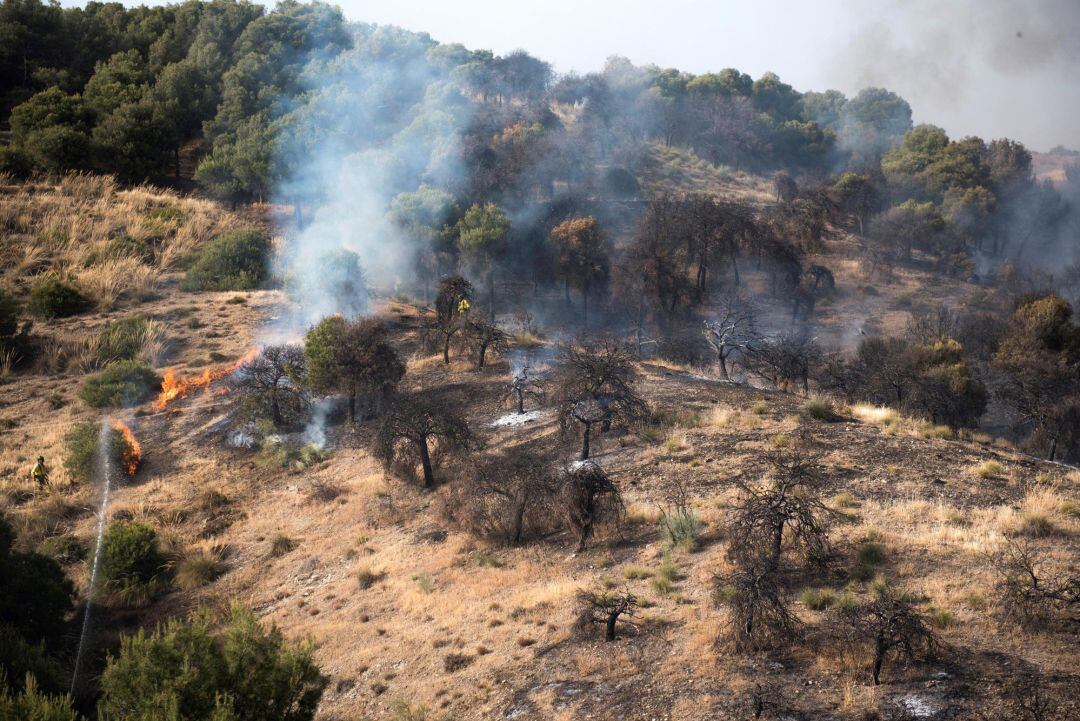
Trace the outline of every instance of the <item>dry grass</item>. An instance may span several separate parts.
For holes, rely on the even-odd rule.
[[[114,178],[79,173],[66,176],[53,186],[17,185],[11,192],[0,195],[0,228],[7,240],[0,248],[0,280],[12,287],[26,290],[36,278],[49,273],[72,274],[79,288],[102,310],[110,310],[122,299],[142,300],[155,292],[162,273],[173,269],[178,261],[214,237],[238,226],[241,220],[211,201],[181,196],[173,192],[147,186],[121,190]],[[154,249],[152,260],[125,255],[106,257],[104,251],[119,237],[126,237]]]

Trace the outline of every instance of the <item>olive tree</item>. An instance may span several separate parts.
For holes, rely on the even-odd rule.
[[[389,469],[396,464],[414,471],[417,464],[421,465],[424,488],[432,488],[435,482],[432,459],[432,442],[436,443],[439,452],[456,453],[479,449],[482,445],[459,410],[459,405],[450,399],[420,392],[409,392],[395,395],[385,413],[375,440],[375,453]]]
[[[406,369],[389,341],[387,328],[376,320],[360,318],[348,320],[340,316],[327,317],[307,333],[304,352],[307,360],[309,385],[315,392],[344,394],[348,397],[350,422],[357,419],[357,400],[366,399],[373,410],[377,411],[404,375]]]
[[[558,406],[560,426],[565,434],[578,423],[582,428],[581,461],[588,460],[590,453],[591,434],[594,425],[600,422],[602,431],[607,431],[616,422],[626,424],[642,419],[648,415],[648,405],[635,389],[639,376],[635,360],[631,353],[616,341],[604,339],[594,340],[586,339],[576,343],[565,344],[559,348],[555,377],[555,394]]]

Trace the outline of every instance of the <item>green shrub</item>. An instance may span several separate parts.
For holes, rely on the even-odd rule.
[[[696,540],[700,524],[695,512],[690,509],[679,511],[673,511],[662,516],[660,520],[661,528],[667,537],[671,547],[689,551],[693,550],[696,545]]]
[[[161,385],[161,379],[149,366],[129,360],[109,364],[103,371],[87,378],[78,392],[78,397],[92,407],[98,408],[109,407],[128,407],[137,405],[149,399]]]
[[[0,626],[8,626],[29,644],[37,644],[43,641],[59,639],[66,629],[65,617],[73,608],[74,588],[56,561],[38,553],[21,553],[13,550],[15,534],[4,516],[0,514],[0,622]]]
[[[38,546],[38,552],[65,565],[86,559],[88,552],[87,545],[79,538],[70,534],[64,534],[46,539]]]
[[[800,596],[801,601],[808,609],[817,611],[826,610],[836,604],[837,600],[837,594],[832,589],[825,589],[805,588],[802,592]]]
[[[174,572],[174,581],[176,586],[184,590],[194,590],[210,583],[223,573],[221,563],[216,553],[199,550],[185,554],[175,565]]]
[[[946,629],[953,626],[957,623],[955,616],[951,611],[946,609],[932,608],[929,614],[929,620],[932,625],[940,629]]]
[[[886,549],[883,543],[872,541],[867,541],[860,545],[856,553],[856,562],[869,566],[878,566],[884,562]]]
[[[50,696],[40,690],[34,677],[28,676],[24,687],[19,693],[14,693],[0,684],[0,719],[15,721],[81,721],[82,717],[71,707],[71,697],[61,694]]]
[[[33,160],[28,154],[18,148],[7,146],[5,147],[0,147],[0,174],[6,174],[18,179],[24,179],[30,176],[33,170]]]
[[[874,577],[877,567],[884,562],[886,554],[886,548],[884,544],[876,540],[868,540],[857,546],[854,562],[849,573],[854,580],[867,581]]]
[[[357,577],[358,587],[362,590],[366,590],[370,588],[382,578],[383,574],[374,571],[367,567],[363,567],[357,571]]]
[[[107,362],[114,360],[134,360],[142,350],[146,337],[153,331],[153,321],[145,315],[135,315],[114,320],[107,323],[100,333],[99,338],[100,343],[98,353],[100,359]]]
[[[295,549],[298,545],[296,541],[284,534],[279,533],[271,540],[271,555],[278,557],[285,555]]]
[[[75,287],[57,278],[48,278],[38,282],[31,290],[28,306],[29,312],[36,317],[47,319],[66,317],[84,312],[90,308],[90,301]]]
[[[28,679],[35,679],[46,691],[55,692],[67,687],[63,683],[63,673],[57,660],[48,654],[43,643],[29,643],[12,625],[0,624],[0,692],[8,685],[13,692],[21,691]],[[4,704],[0,701],[0,719],[7,720],[18,717],[4,716]],[[6,685],[2,676],[6,673]]]
[[[814,419],[824,421],[833,421],[837,416],[835,412],[833,402],[828,398],[821,396],[813,396],[804,406],[805,413]]]
[[[102,542],[102,555],[100,571],[104,580],[119,586],[144,584],[149,582],[159,575],[164,565],[165,560],[159,549],[156,531],[149,525],[137,522],[114,522],[108,526]]]
[[[312,721],[327,681],[314,661],[310,644],[289,645],[276,627],[265,628],[249,611],[233,609],[228,627],[216,634],[211,631],[212,623],[205,612],[185,621],[173,620],[151,633],[144,632],[122,638],[118,655],[110,657],[101,678],[101,714],[102,718],[159,721],[176,718],[221,721]]]
[[[31,321],[26,321],[20,325],[19,320],[21,309],[20,304],[7,292],[0,287],[0,351],[13,352],[16,358],[26,360],[35,352],[30,336],[32,325]]]
[[[186,291],[236,291],[257,289],[268,277],[268,262],[271,250],[270,240],[261,230],[249,229],[235,231],[215,239],[195,258],[181,286]]]
[[[134,258],[144,263],[152,263],[155,255],[154,247],[148,241],[136,239],[125,234],[112,238],[102,249],[91,254],[86,258],[85,263],[88,266],[111,260],[117,260],[125,258]]]
[[[74,426],[67,434],[65,438],[65,449],[64,466],[72,481],[79,482],[85,482],[93,479],[95,471],[95,457],[98,447],[101,424],[95,421],[87,421]]]

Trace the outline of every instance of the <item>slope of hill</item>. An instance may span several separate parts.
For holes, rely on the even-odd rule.
[[[996,620],[997,580],[991,559],[1009,539],[1022,539],[1051,563],[1067,564],[1080,527],[1080,474],[990,442],[965,439],[883,409],[839,406],[827,421],[800,395],[717,381],[708,369],[646,363],[641,386],[654,418],[636,430],[601,435],[595,457],[620,485],[628,507],[621,530],[596,539],[580,554],[565,531],[513,548],[484,545],[446,520],[444,498],[465,466],[439,468],[440,487],[431,493],[385,471],[368,452],[374,424],[332,425],[325,453],[301,457],[231,445],[221,423],[230,409],[230,395],[195,393],[158,411],[149,405],[115,413],[134,429],[146,458],[138,475],[113,490],[109,519],[143,519],[158,529],[177,568],[191,557],[213,558],[216,573],[174,586],[142,607],[114,603],[98,617],[94,657],[115,646],[117,634],[202,606],[247,605],[295,639],[311,638],[330,683],[320,709],[320,719],[393,718],[397,719],[746,718],[760,700],[774,716],[861,719],[864,713],[966,718],[1011,689],[1019,671],[1038,671],[1051,691],[1077,683],[1075,635],[1050,629],[1021,632]],[[65,363],[14,372],[0,388],[0,413],[7,428],[0,443],[0,508],[16,521],[24,545],[68,535],[87,548],[93,539],[98,487],[72,483],[60,467],[64,435],[74,422],[100,418],[73,395],[93,359],[88,340],[110,319],[138,312],[161,322],[164,345],[153,364],[186,377],[235,364],[259,338],[259,329],[291,303],[283,291],[189,293],[178,289],[180,259],[166,250],[174,243],[197,249],[216,233],[260,218],[241,218],[216,205],[147,189],[90,191],[61,187],[9,188],[3,199],[8,235],[5,281],[15,284],[40,264],[77,271],[85,254],[121,234],[154,238],[157,260],[128,267],[124,279],[142,273],[154,282],[101,293],[96,313],[42,323],[36,333],[69,343]],[[727,517],[741,482],[769,475],[768,454],[806,434],[826,471],[835,557],[825,569],[802,569],[789,583],[803,638],[772,655],[737,655],[720,642],[729,616],[716,602],[716,575],[727,571]],[[494,451],[558,433],[550,408],[523,424],[495,424],[510,411],[501,402],[511,375],[508,356],[477,372],[463,356],[448,366],[422,350],[417,322],[428,310],[403,300],[381,300],[376,310],[408,364],[405,386],[454,389],[464,399],[470,423]],[[930,665],[888,663],[881,687],[867,685],[869,658],[837,632],[835,614],[813,600],[820,590],[835,599],[867,597],[879,576],[917,595],[948,647]],[[905,294],[961,292],[908,269],[884,296],[859,291],[855,266],[839,265],[837,298],[822,310],[821,327],[841,338],[870,314],[886,327],[904,323]],[[577,631],[578,591],[635,593],[641,609],[613,643]],[[671,482],[686,486],[700,527],[694,546],[670,547],[659,522]],[[40,453],[54,466],[55,493],[35,495],[25,467]],[[77,561],[67,568],[85,590],[89,568]],[[44,225],[59,233],[53,246],[34,242]],[[83,230],[62,236],[75,223],[88,223],[90,244]],[[747,283],[766,282],[750,269]]]

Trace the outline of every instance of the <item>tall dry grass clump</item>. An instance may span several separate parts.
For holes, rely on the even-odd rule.
[[[121,297],[125,296],[140,300],[150,297],[156,289],[160,274],[158,270],[148,266],[133,257],[109,259],[93,265],[77,273],[77,283],[84,293],[94,301],[99,310],[106,311],[112,309]]]

